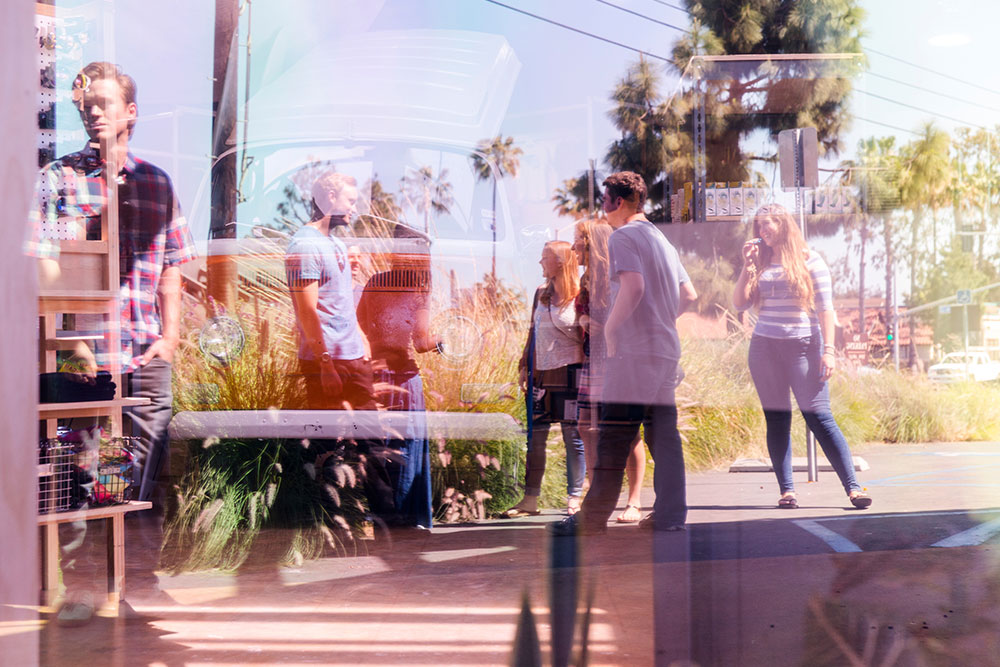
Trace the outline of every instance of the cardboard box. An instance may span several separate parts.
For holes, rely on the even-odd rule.
[[[727,183],[716,183],[716,208],[717,216],[726,216],[730,215],[729,189]]]
[[[705,194],[705,218],[716,217],[718,214],[717,191],[713,184],[707,184]]]
[[[759,204],[758,201],[758,189],[751,187],[743,188],[743,210],[752,215],[756,210]]]
[[[742,216],[744,211],[743,194],[743,190],[742,186],[735,187],[731,185],[729,188],[729,207],[730,215],[737,216]]]

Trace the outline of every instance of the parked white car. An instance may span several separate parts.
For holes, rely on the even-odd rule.
[[[938,363],[931,366],[928,370],[928,377],[932,382],[941,383],[952,383],[965,381],[986,382],[1000,379],[1000,362],[993,361],[986,352],[971,350],[965,353],[961,352],[949,353]]]

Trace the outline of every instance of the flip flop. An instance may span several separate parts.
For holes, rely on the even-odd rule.
[[[636,523],[640,521],[642,517],[641,509],[637,506],[629,504],[626,507],[616,519],[617,523]]]
[[[541,511],[537,509],[533,511],[525,510],[517,507],[513,507],[504,512],[500,516],[503,518],[509,518],[509,519],[540,515]]]
[[[853,506],[858,509],[866,509],[872,505],[872,498],[866,493],[862,492],[858,492],[849,498]]]
[[[796,497],[792,496],[782,496],[778,502],[778,508],[785,509],[797,509],[798,505]]]

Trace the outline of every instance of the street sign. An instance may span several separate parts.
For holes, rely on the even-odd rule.
[[[804,127],[779,132],[779,157],[780,179],[783,190],[790,191],[799,188],[816,188],[818,184],[818,154],[817,131],[815,127]]]
[[[864,333],[852,335],[845,340],[844,348],[845,356],[850,360],[860,365],[866,365],[868,361],[868,336]]]
[[[971,290],[969,289],[962,289],[957,291],[956,296],[957,303],[960,305],[967,305],[972,303]]]
[[[939,314],[946,315],[950,314],[951,312],[951,306],[949,305],[940,305],[942,306],[938,306],[938,310]]]

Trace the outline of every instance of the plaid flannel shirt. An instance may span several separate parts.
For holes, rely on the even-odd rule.
[[[157,301],[157,291],[163,270],[192,260],[195,256],[193,241],[169,177],[158,167],[136,158],[130,152],[118,176],[120,281],[119,300],[122,347],[118,363],[123,372],[134,370],[143,349],[161,337],[161,325]],[[68,222],[72,229],[86,229],[87,239],[99,239],[102,212],[107,200],[104,163],[93,146],[88,144],[87,148],[55,160],[41,171],[37,206],[32,212],[32,235],[27,245],[27,253],[40,258],[59,259],[59,237],[66,238]],[[97,362],[102,367],[114,365],[106,345],[97,345]],[[106,329],[103,319],[99,326]]]

